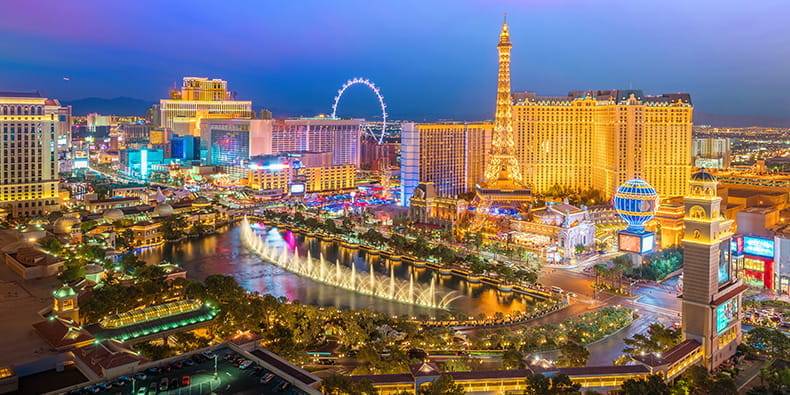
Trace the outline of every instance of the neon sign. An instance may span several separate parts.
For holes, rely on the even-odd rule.
[[[758,256],[772,258],[774,257],[774,245],[773,240],[770,240],[752,237],[743,237],[743,251],[745,254]]]

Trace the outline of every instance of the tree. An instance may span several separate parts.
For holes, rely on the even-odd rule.
[[[582,244],[578,244],[574,247],[575,251],[576,254],[578,255],[584,252],[584,251],[586,247]]]
[[[714,377],[713,381],[709,389],[709,394],[714,395],[738,395],[738,391],[737,386],[734,380],[730,375],[723,373],[717,373]]]
[[[654,374],[649,376],[645,379],[630,379],[623,382],[618,393],[620,395],[671,395],[670,387],[666,384],[661,376],[657,374]]]
[[[453,359],[450,359],[445,362],[443,366],[443,371],[451,372],[470,371],[470,367],[469,360],[466,358],[463,359],[457,358]]]
[[[751,346],[755,348],[768,353],[775,357],[783,359],[790,358],[790,337],[789,337],[780,331],[764,327],[754,327],[748,334],[747,339],[747,343]]]
[[[466,392],[460,384],[456,384],[452,376],[446,375],[441,375],[438,379],[431,383],[425,385],[421,387],[419,393],[422,395],[462,395]]]
[[[656,323],[650,325],[646,334],[636,334],[630,338],[623,341],[628,346],[622,351],[632,356],[639,355],[643,353],[663,353],[681,342],[682,333],[678,329],[667,328],[660,324]]]
[[[524,358],[524,354],[520,351],[514,348],[511,348],[504,351],[502,355],[502,368],[506,370],[518,369],[522,369],[525,367]]]
[[[560,355],[556,365],[559,367],[585,367],[588,359],[589,359],[590,353],[585,346],[571,341],[568,341],[560,345]]]
[[[532,374],[526,378],[526,394],[535,395],[574,395],[580,393],[581,384],[574,384],[566,374],[559,374],[551,378],[546,377],[541,374]]]
[[[136,255],[131,253],[123,254],[119,260],[118,259],[118,264],[125,273],[131,273],[143,267],[146,263],[142,260]]]
[[[120,250],[126,250],[132,247],[134,239],[134,234],[132,230],[127,228],[120,232],[116,234],[115,243],[116,247]]]

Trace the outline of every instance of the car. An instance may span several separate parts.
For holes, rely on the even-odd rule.
[[[215,357],[215,353],[214,352],[210,350],[206,350],[201,353],[201,355],[208,359],[214,358]]]
[[[158,387],[156,382],[153,382],[149,384],[148,388],[148,392],[154,395],[157,394]]]
[[[143,372],[138,372],[134,374],[134,378],[137,380],[146,380],[148,376]]]
[[[126,381],[118,379],[117,379],[110,383],[114,386],[119,387],[125,386],[127,383]]]
[[[558,293],[563,293],[563,292],[562,288],[555,286],[553,286],[549,289],[553,292]]]
[[[112,386],[110,383],[106,382],[102,382],[95,384],[99,387],[104,390],[108,390],[112,388]]]
[[[119,380],[122,380],[127,382],[131,382],[131,380],[132,380],[130,376],[125,376],[127,375],[118,377]]]
[[[241,363],[240,363],[238,367],[241,369],[245,369],[249,367],[249,366],[253,364],[253,361],[249,360],[245,360]]]
[[[97,385],[91,385],[93,386],[86,387],[85,390],[91,393],[97,393],[101,392],[102,388]]]
[[[183,361],[184,366],[193,366],[195,365],[195,361],[191,358],[189,358]]]
[[[278,386],[278,389],[281,391],[283,391],[290,387],[290,383],[286,381],[284,382]]]
[[[199,364],[204,362],[208,359],[206,357],[200,354],[193,355],[191,359],[196,363]]]
[[[181,387],[187,387],[190,385],[191,381],[191,377],[189,376],[183,376],[181,380]]]
[[[146,395],[148,394],[148,390],[145,386],[138,388],[137,392],[135,393],[138,395]]]
[[[168,378],[164,377],[160,380],[159,389],[158,387],[159,391],[166,391],[168,390],[169,382]]]
[[[270,373],[267,374],[261,377],[260,382],[261,384],[265,384],[268,383],[275,377],[274,374]]]
[[[160,368],[156,367],[151,367],[147,369],[146,370],[146,371],[148,374],[155,375],[160,373]]]
[[[322,365],[334,365],[336,362],[334,360],[330,359],[319,359],[318,363]]]
[[[178,361],[171,363],[170,367],[174,369],[181,369],[183,366],[183,362],[179,361]]]
[[[179,388],[180,381],[176,378],[172,378],[170,381],[169,385],[169,389],[175,389]]]

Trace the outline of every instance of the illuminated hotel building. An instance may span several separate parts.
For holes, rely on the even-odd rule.
[[[729,168],[731,160],[730,138],[693,138],[692,154],[694,161],[694,166],[699,167],[724,169]]]
[[[493,124],[487,123],[446,123],[428,124],[404,123],[402,127],[401,142],[401,201],[403,205],[408,205],[416,187],[421,183],[433,183],[436,193],[440,197],[451,197],[473,190],[476,183],[483,177],[489,149]]]
[[[205,154],[201,153],[201,159],[205,159],[205,164],[214,165],[233,166],[242,164],[254,156],[272,154],[272,120],[238,119],[203,119],[200,125],[200,148]]]
[[[305,183],[306,191],[312,193],[343,191],[344,190],[351,190],[355,188],[356,167],[353,165],[336,165],[338,166],[302,168],[300,172],[305,178]]]
[[[167,128],[180,135],[187,135],[200,136],[200,127],[201,119],[222,118],[230,118],[253,119],[252,101],[237,101],[234,94],[227,90],[227,82],[223,80],[192,77],[185,77],[180,91],[172,90],[170,99],[160,99],[161,126]]]
[[[362,120],[358,119],[345,120],[316,117],[317,118],[308,118],[290,119],[282,121],[273,121],[272,138],[272,152],[308,151],[317,152],[332,152],[333,157],[332,161],[333,165],[342,165],[349,164],[359,167],[360,163],[360,145],[362,133]]]
[[[664,197],[686,195],[686,181],[690,174],[692,118],[693,109],[689,94],[666,94],[659,96],[648,96],[638,89],[602,91],[570,92],[567,97],[540,97],[528,92],[514,93],[513,118],[516,153],[524,183],[531,186],[538,193],[544,193],[554,185],[580,189],[598,189],[610,198],[618,186],[630,179],[640,178],[652,185]]]
[[[735,274],[731,250],[732,229],[733,221],[724,217],[721,210],[722,199],[716,194],[718,182],[714,176],[704,170],[692,175],[689,182],[690,192],[684,201],[685,211],[684,221],[685,225],[683,242],[684,252],[684,280],[682,300],[682,323],[684,340],[696,340],[702,345],[703,355],[703,364],[711,371],[723,362],[734,355],[742,337],[741,319],[742,294],[747,287]]]
[[[0,175],[0,207],[14,217],[44,215],[59,209],[57,153],[56,140],[60,122],[67,122],[54,111],[47,111],[47,105],[54,105],[54,102],[42,97],[37,93],[0,92],[0,128],[3,137],[3,148],[0,152],[0,164],[2,168]]]

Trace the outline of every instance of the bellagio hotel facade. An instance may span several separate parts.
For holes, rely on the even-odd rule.
[[[689,94],[665,94],[658,96],[645,96],[641,90],[575,91],[564,97],[539,97],[527,92],[514,94],[513,125],[518,160],[526,183],[537,193],[544,193],[555,185],[577,189],[598,189],[609,199],[618,186],[630,179],[638,177],[651,184],[663,198],[686,195],[687,181],[691,171],[692,115],[693,108]]]

